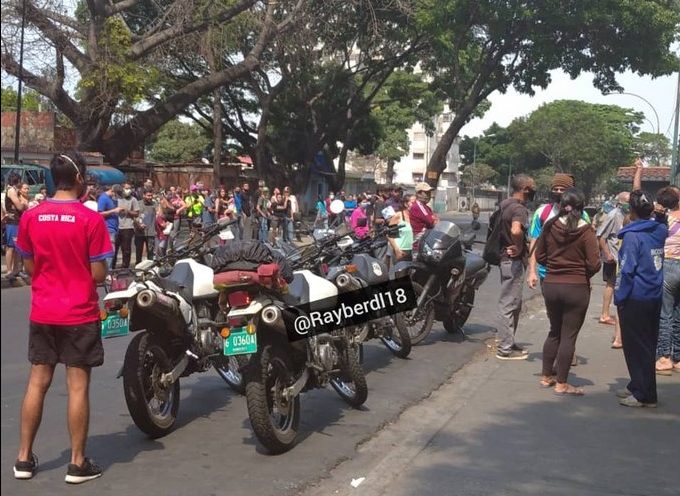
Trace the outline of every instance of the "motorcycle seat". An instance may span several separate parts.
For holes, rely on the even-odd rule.
[[[279,277],[279,266],[274,262],[269,264],[262,264],[258,266],[256,270],[229,270],[215,274],[213,280],[214,286],[218,289],[237,286],[260,285],[269,288],[284,287],[286,282]]]
[[[194,280],[193,273],[189,265],[185,263],[177,263],[173,268],[171,272],[168,276],[157,279],[158,286],[167,291],[178,293],[186,301],[191,304],[193,300],[193,290]]]
[[[467,253],[465,259],[465,273],[467,278],[475,276],[478,272],[482,270],[486,270],[487,265],[482,257],[473,253]]]

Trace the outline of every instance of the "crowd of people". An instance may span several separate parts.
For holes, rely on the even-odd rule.
[[[135,189],[130,183],[97,189],[85,183],[86,163],[77,152],[55,155],[50,165],[57,192],[49,199],[42,192],[29,200],[27,186],[10,176],[2,219],[7,224],[7,253],[9,274],[19,274],[22,268],[33,278],[29,335],[30,376],[21,411],[20,445],[13,471],[17,479],[32,479],[39,463],[32,449],[41,422],[44,400],[58,363],[66,364],[69,405],[67,413],[72,455],[64,479],[69,483],[81,483],[101,476],[103,469],[85,455],[89,416],[90,369],[103,363],[97,284],[102,282],[122,251],[122,267],[130,266],[133,240],[137,262],[163,254],[185,223],[192,229],[226,218],[238,220],[232,232],[233,238],[270,241],[274,238],[293,239],[300,206],[290,187],[271,191],[262,183],[251,193],[250,184],[211,191],[199,182],[184,191],[177,186],[158,191],[150,180]],[[561,396],[582,396],[584,390],[568,382],[570,367],[574,365],[576,343],[590,302],[592,277],[602,268],[605,289],[600,324],[615,326],[612,348],[622,348],[631,378],[626,389],[616,393],[626,407],[656,407],[656,375],[680,371],[680,188],[669,186],[658,192],[655,203],[639,188],[642,166],[639,161],[632,192],[622,192],[591,221],[584,208],[585,197],[568,174],[556,174],[552,181],[550,202],[537,208],[530,219],[527,203],[533,201],[536,190],[534,179],[522,174],[512,177],[512,196],[500,204],[496,223],[489,228],[500,230],[500,290],[496,358],[503,360],[527,359],[527,352],[516,341],[524,281],[532,288],[541,287],[550,327],[544,343],[540,384]],[[432,186],[418,182],[414,195],[405,194],[400,186],[383,186],[375,193],[319,197],[316,203],[316,223],[324,228],[347,222],[360,238],[379,225],[399,226],[398,235],[388,238],[394,261],[412,259],[421,236],[439,221],[430,206]],[[618,319],[610,314],[612,298],[618,310]],[[479,218],[479,208],[473,205],[473,217]],[[340,199],[343,209],[331,207]]]
[[[540,385],[554,390],[557,395],[583,396],[584,390],[567,382],[570,368],[576,364],[576,342],[590,303],[592,277],[602,269],[605,287],[599,324],[614,326],[611,348],[623,350],[630,377],[627,388],[617,392],[620,404],[629,407],[657,407],[656,374],[665,375],[680,371],[680,188],[669,186],[658,191],[654,202],[641,189],[642,162],[638,159],[632,192],[621,192],[591,220],[585,210],[585,198],[570,175],[557,173],[552,180],[550,202],[537,208],[530,219],[526,204],[533,200],[536,188],[533,179],[525,175],[515,176],[512,181],[513,196],[500,204],[499,220],[501,259],[500,264],[501,284],[496,357],[503,360],[527,359],[527,352],[515,343],[522,302],[523,281],[533,290],[540,283],[550,328],[543,346],[543,361]],[[617,309],[617,318],[610,314],[612,299]]]

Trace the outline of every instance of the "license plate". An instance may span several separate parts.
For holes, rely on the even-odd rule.
[[[107,319],[102,322],[101,334],[102,338],[109,338],[128,335],[129,333],[129,318],[122,318],[119,316],[114,314],[108,316]]]
[[[231,333],[224,343],[223,355],[229,356],[247,354],[252,354],[257,352],[257,344],[256,333],[248,334],[244,328],[240,329],[232,329]]]

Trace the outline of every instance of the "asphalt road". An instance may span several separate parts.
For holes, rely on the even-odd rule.
[[[41,469],[32,481],[15,481],[11,471],[18,445],[18,417],[29,368],[26,358],[30,287],[2,290],[1,310],[2,462],[1,495],[63,494],[132,495],[200,495],[223,494],[257,496],[293,494],[324,475],[340,462],[354,455],[356,446],[369,439],[407,407],[425,398],[482,348],[494,325],[498,274],[494,270],[478,294],[477,303],[466,329],[470,338],[464,341],[460,335],[448,335],[438,323],[427,341],[413,350],[409,360],[401,360],[392,356],[385,347],[376,343],[367,345],[364,362],[370,395],[362,410],[352,410],[330,389],[313,391],[302,395],[302,417],[300,442],[291,452],[277,456],[265,455],[251,432],[244,398],[232,393],[214,371],[181,379],[181,402],[177,429],[163,439],[151,440],[138,430],[128,414],[122,391],[122,380],[114,378],[122,363],[130,336],[105,341],[105,364],[93,372],[91,391],[91,422],[87,453],[105,468],[104,476],[77,489],[62,482],[70,454],[65,419],[67,397],[63,368],[58,369],[46,402],[42,425],[35,446]]]

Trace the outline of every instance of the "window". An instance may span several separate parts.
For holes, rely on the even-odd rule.
[[[34,170],[27,170],[25,179],[29,186],[38,185],[45,185],[44,171]]]
[[[414,132],[414,141],[425,141],[425,138],[426,136],[424,132]]]
[[[423,179],[424,175],[421,173],[412,173],[412,181],[415,183],[421,182],[425,179]]]
[[[413,159],[416,160],[423,160],[424,158],[424,153],[418,152],[414,152],[412,156]]]

